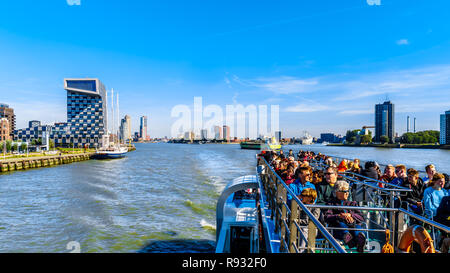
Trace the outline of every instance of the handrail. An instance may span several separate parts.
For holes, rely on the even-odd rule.
[[[291,189],[287,186],[283,180],[273,169],[263,157],[259,157],[261,158],[265,164],[283,186],[291,195],[293,199],[291,200],[295,201],[306,214],[308,217],[322,234],[328,242],[330,242],[332,246],[337,252],[342,253],[346,253],[346,252],[342,247],[336,240],[320,222],[320,221],[316,219],[312,213],[309,210],[300,200]]]
[[[268,167],[268,171],[273,175],[267,175],[276,186],[281,185],[291,195],[293,200],[298,204],[299,208],[305,212],[307,216],[324,236],[325,239],[331,244],[335,251],[342,253],[347,253],[329,232],[328,229],[332,229],[323,226],[314,216],[310,210],[310,208],[326,209],[335,208],[353,210],[370,211],[385,212],[391,215],[390,223],[386,223],[394,236],[392,237],[394,241],[395,234],[401,235],[402,231],[395,228],[397,226],[396,222],[399,221],[402,213],[418,220],[424,224],[427,224],[444,232],[450,233],[450,228],[434,221],[401,208],[393,207],[393,201],[390,207],[373,207],[351,206],[340,206],[320,205],[316,204],[308,205],[303,204],[290,188],[286,185],[282,178],[278,175],[264,157],[259,157],[264,165]],[[378,180],[349,172],[340,173],[344,179],[381,191],[388,192],[393,198],[393,194],[412,191],[412,189],[406,188],[401,186],[393,185],[387,182]],[[278,196],[278,191],[276,188],[277,193],[275,202],[268,202],[276,208],[278,214],[286,215],[287,212],[292,215],[289,207],[282,198]],[[291,233],[285,218],[279,220],[286,232]],[[298,238],[300,236],[305,237],[300,229],[298,223],[294,221],[295,226],[301,235],[293,234]],[[356,178],[348,176],[350,174],[358,176],[364,179],[362,182]],[[388,187],[379,187],[377,183],[382,183],[390,186]],[[288,249],[286,241],[282,238],[284,247]],[[292,245],[293,250],[298,251],[296,244]],[[368,231],[384,231],[382,230],[364,229]],[[322,249],[315,247],[316,251]],[[279,198],[282,202],[278,203]]]

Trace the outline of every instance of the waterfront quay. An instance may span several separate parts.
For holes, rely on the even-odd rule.
[[[0,172],[9,172],[13,171],[30,169],[35,168],[47,167],[64,164],[88,160],[96,153],[90,152],[88,153],[70,154],[66,154],[51,156],[25,157],[0,160]]]

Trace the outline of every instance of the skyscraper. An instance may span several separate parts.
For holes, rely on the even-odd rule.
[[[148,139],[147,138],[147,116],[142,116],[140,119],[140,137],[144,140]]]
[[[394,128],[395,110],[394,104],[389,101],[387,101],[382,104],[375,104],[375,142],[381,142],[381,136],[386,136],[392,142],[394,142],[395,126]]]
[[[9,105],[2,103],[0,103],[0,118],[4,118],[8,119],[9,127],[9,134],[12,136],[16,126],[16,117],[14,113],[14,109],[9,107]]]
[[[450,143],[450,110],[448,111],[447,111],[443,114],[440,115],[440,144],[443,145],[449,145]]]
[[[215,140],[222,140],[223,138],[222,132],[222,128],[219,126],[214,126],[214,130]]]
[[[230,127],[225,125],[223,125],[223,139],[229,142],[230,140]]]
[[[120,136],[119,136],[121,140],[125,142],[131,139],[132,139],[131,130],[131,117],[128,115],[124,115],[126,116],[122,119],[121,119],[119,131]]]

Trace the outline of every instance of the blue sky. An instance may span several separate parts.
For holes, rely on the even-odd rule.
[[[81,5],[68,5],[66,0],[30,1],[3,0],[0,10],[0,102],[8,103],[15,109],[18,128],[26,127],[28,120],[38,119],[46,123],[66,120],[66,95],[63,89],[63,77],[97,77],[108,87],[120,93],[120,115],[131,114],[133,131],[138,131],[138,116],[148,115],[149,135],[155,137],[170,135],[170,126],[176,119],[170,116],[171,109],[178,104],[192,105],[194,96],[202,96],[204,105],[217,104],[224,108],[226,104],[280,105],[280,127],[285,137],[300,136],[305,129],[316,137],[322,132],[332,132],[344,134],[346,130],[374,124],[374,104],[383,102],[387,96],[396,106],[396,130],[400,135],[406,131],[406,116],[417,117],[417,130],[439,129],[439,115],[450,108],[450,2],[443,0],[423,1],[381,0],[381,5],[368,5],[367,0],[291,1],[119,1],[81,0]]]

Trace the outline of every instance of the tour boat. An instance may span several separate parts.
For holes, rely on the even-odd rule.
[[[241,149],[245,149],[264,150],[270,150],[277,151],[281,149],[282,145],[274,138],[273,138],[269,141],[251,141],[241,142],[240,145]]]
[[[360,230],[364,235],[366,239],[363,252],[376,253],[409,252],[413,241],[417,242],[424,253],[431,253],[440,252],[436,249],[439,233],[450,233],[450,228],[446,226],[405,209],[382,205],[384,199],[392,201],[399,193],[411,190],[400,186],[380,187],[369,178],[359,175],[361,180],[354,178],[358,174],[341,173],[342,178],[348,181],[353,189],[353,200],[358,202],[359,207],[347,206],[306,205],[294,194],[263,157],[257,157],[258,162],[255,175],[246,175],[232,180],[224,189],[218,200],[216,210],[216,253],[244,254],[249,253],[344,253],[359,252],[357,248],[346,245],[340,240],[332,236],[337,228],[330,227],[314,216],[310,210],[314,207],[323,210],[332,209],[357,210],[363,212],[365,220]],[[313,168],[326,168],[319,162],[310,162]],[[306,226],[300,224],[299,220],[306,215],[309,220]],[[286,202],[286,193],[292,194],[293,198],[290,206]],[[379,199],[375,196],[371,196],[376,190],[379,194]]]
[[[125,157],[127,152],[128,152],[128,147],[114,146],[113,147],[105,148],[98,149],[93,157],[96,159],[113,159]]]

